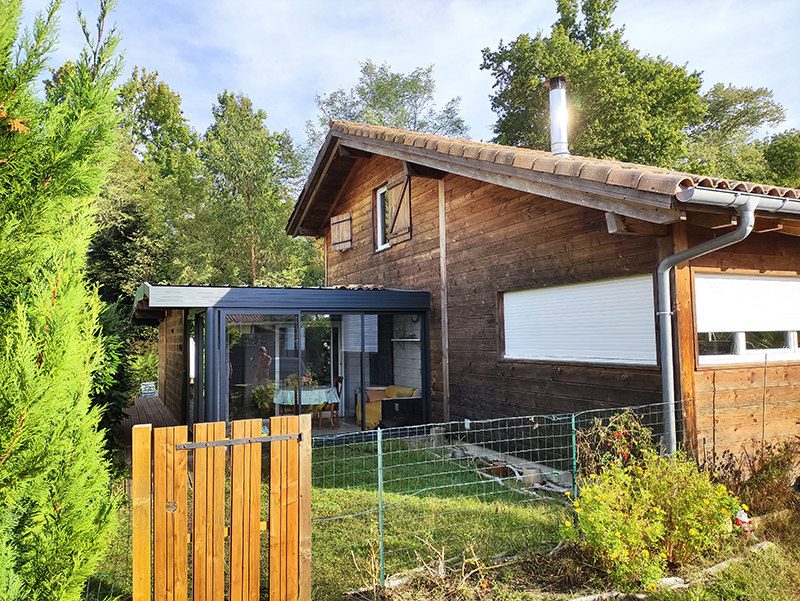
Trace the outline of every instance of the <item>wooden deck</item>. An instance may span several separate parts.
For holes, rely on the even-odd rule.
[[[156,397],[137,397],[133,406],[126,408],[125,412],[128,417],[124,418],[121,425],[125,446],[125,452],[126,460],[130,461],[131,456],[132,434],[132,430],[133,426],[143,424],[151,424],[155,427],[166,427],[176,426],[181,424],[180,420],[171,413],[162,402],[160,398]]]

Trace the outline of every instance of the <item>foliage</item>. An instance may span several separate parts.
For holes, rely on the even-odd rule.
[[[800,131],[793,129],[772,136],[763,147],[764,156],[769,170],[769,178],[774,184],[795,188],[800,188]]]
[[[600,473],[602,469],[612,461],[617,461],[621,466],[626,466],[642,459],[652,445],[652,431],[642,425],[640,419],[630,409],[614,415],[605,422],[598,418],[594,418],[590,426],[576,429],[576,460],[578,467],[578,476],[585,479]]]
[[[269,382],[266,386],[260,385],[255,387],[251,394],[250,400],[259,410],[261,414],[266,417],[274,415],[274,407],[273,402],[276,388],[274,382]]]
[[[131,387],[130,391],[133,396],[137,396],[142,382],[153,382],[158,380],[158,353],[156,349],[150,349],[141,354],[132,355],[129,364]]]
[[[533,38],[525,33],[509,44],[500,43],[497,52],[484,48],[481,69],[489,70],[495,79],[492,109],[499,116],[494,128],[497,143],[540,149],[549,148],[549,108],[547,78],[560,75],[569,77],[570,147],[575,154],[669,167],[684,155],[685,128],[700,122],[704,108],[699,98],[700,74],[687,72],[685,67],[677,66],[660,57],[643,56],[622,39],[622,30],[611,28],[611,19],[617,0],[583,0],[579,6],[583,21],[578,20],[578,0],[558,0],[559,19],[553,26],[549,36],[538,33]]]
[[[795,482],[800,461],[800,438],[764,445],[754,442],[749,450],[745,447],[737,457],[728,450],[724,453],[719,464],[715,468],[716,477],[727,484],[729,488],[749,506],[755,515],[761,515],[794,507],[800,509],[800,499],[792,487]]]
[[[765,125],[775,126],[785,119],[784,109],[773,100],[772,91],[765,88],[737,88],[731,85],[727,86],[717,83],[702,98],[705,108],[705,114],[701,123],[688,129],[689,141],[685,163],[681,164],[681,168],[702,175],[709,175],[747,181],[765,181],[769,179],[767,162],[764,155],[763,145],[755,141],[756,132]]]
[[[435,105],[434,97],[436,86],[433,77],[433,65],[424,68],[419,67],[406,74],[392,71],[387,62],[377,65],[369,59],[360,64],[361,74],[358,84],[348,92],[341,88],[329,94],[314,96],[320,113],[317,130],[311,122],[306,123],[311,146],[318,146],[327,130],[329,120],[334,119],[353,121],[394,128],[464,138],[468,137],[469,129],[459,114],[460,97],[451,98],[441,110]]]
[[[254,108],[250,100],[243,95],[224,92],[218,96],[218,104],[213,107],[214,122],[203,137],[200,154],[208,187],[207,196],[184,217],[184,226],[175,259],[179,281],[217,285],[261,285],[282,286],[318,285],[322,279],[322,270],[314,243],[306,239],[289,237],[283,232],[292,208],[291,201],[301,173],[301,163],[287,132],[272,133],[263,125],[267,114]]]
[[[605,565],[618,586],[650,585],[662,575],[667,564],[680,566],[717,552],[723,544],[733,536],[732,518],[740,507],[737,500],[721,485],[713,483],[705,473],[699,471],[694,463],[679,453],[664,459],[651,451],[646,451],[642,459],[627,465],[610,460],[599,475],[593,474],[580,485],[578,499],[574,500],[575,522],[566,521],[561,531],[570,538],[582,540],[594,550],[596,558]]]
[[[92,404],[101,411],[100,428],[106,432],[106,441],[109,451],[120,446],[118,428],[125,416],[124,409],[130,406],[129,385],[124,363],[124,345],[128,327],[128,310],[118,302],[110,305],[104,305],[99,318],[104,351],[104,355],[99,370],[95,373],[92,395]]]
[[[101,1],[97,35],[91,36],[87,23],[79,13],[87,44],[78,61],[55,81],[45,101],[38,98],[34,88],[56,39],[58,0],[37,17],[31,30],[19,35],[20,1],[0,3],[0,209],[3,215],[0,239],[0,530],[0,597],[7,599],[78,599],[85,579],[104,552],[108,532],[113,527],[116,501],[111,492],[108,461],[105,457],[98,409],[90,406],[95,373],[103,369],[105,360],[100,327],[101,305],[96,293],[82,279],[86,253],[94,228],[94,201],[108,168],[115,143],[116,119],[111,88],[119,70],[113,55],[118,39],[114,31],[104,36],[104,22],[113,2]]]

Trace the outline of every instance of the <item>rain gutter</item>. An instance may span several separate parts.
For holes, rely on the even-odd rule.
[[[660,351],[662,370],[662,390],[664,429],[665,433],[663,449],[668,455],[677,452],[676,420],[675,413],[675,391],[670,276],[671,269],[679,264],[734,244],[743,240],[751,233],[755,222],[755,209],[761,209],[764,200],[764,209],[771,212],[782,210],[788,205],[800,214],[800,204],[796,200],[746,194],[714,189],[692,188],[677,195],[678,199],[688,203],[734,208],[740,215],[739,224],[736,230],[670,256],[663,260],[657,270],[658,307],[657,314],[660,330]],[[780,204],[780,208],[773,208],[773,204]]]

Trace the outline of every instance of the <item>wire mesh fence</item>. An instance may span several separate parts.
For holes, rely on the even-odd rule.
[[[312,471],[312,587],[314,599],[340,598],[343,592],[379,583],[392,575],[426,564],[437,565],[459,562],[473,555],[483,559],[552,547],[559,541],[558,525],[570,511],[564,492],[572,492],[605,445],[635,429],[640,437],[657,446],[663,439],[663,406],[659,404],[624,409],[612,408],[577,413],[452,422],[313,438]],[[88,598],[99,598],[112,585],[117,596],[130,589],[130,506],[122,508],[120,538],[87,590]],[[262,500],[269,497],[269,480],[266,466],[262,482]],[[267,533],[262,536],[262,560],[268,553]],[[678,420],[677,439],[684,440],[683,424]],[[262,503],[262,520],[268,520],[266,503]]]
[[[344,590],[383,582],[388,575],[418,566],[421,562],[461,560],[465,553],[486,557],[551,546],[556,543],[565,492],[574,492],[581,463],[580,442],[588,449],[586,433],[623,415],[631,416],[657,444],[663,435],[662,405],[653,405],[622,410],[618,408],[567,414],[453,422],[325,437],[314,439],[312,488],[313,581],[318,598],[333,597]]]

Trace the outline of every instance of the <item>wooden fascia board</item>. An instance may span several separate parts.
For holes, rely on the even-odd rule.
[[[417,147],[403,146],[382,140],[355,137],[339,134],[342,145],[370,152],[376,152],[388,157],[419,164],[423,166],[520,191],[546,197],[603,211],[607,211],[654,223],[668,223],[680,221],[681,211],[671,208],[672,200],[670,196],[638,190],[621,188],[587,180],[529,170],[523,171],[509,166],[448,155]]]
[[[357,168],[352,168],[345,181],[338,191],[334,201],[326,214],[325,223],[329,223],[336,209],[340,203],[342,198],[346,193],[350,186],[357,170]],[[322,232],[315,235],[324,235],[324,231]]]
[[[333,135],[325,143],[326,146],[312,169],[310,178],[313,183],[312,188],[305,195],[305,188],[297,205],[294,210],[300,209],[299,213],[293,213],[290,217],[286,230],[291,235],[296,235],[300,231],[302,222],[304,221],[320,187],[324,181],[327,174],[333,162],[338,156],[339,139]],[[321,166],[318,160],[323,157]]]

